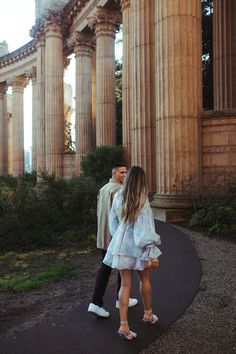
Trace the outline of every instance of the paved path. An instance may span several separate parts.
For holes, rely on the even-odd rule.
[[[107,290],[105,301],[106,307],[112,315],[109,319],[98,319],[87,313],[87,307],[90,299],[82,304],[77,308],[63,316],[39,324],[18,334],[17,336],[4,339],[0,344],[0,354],[134,354],[149,346],[166,329],[181,316],[190,305],[198,289],[201,277],[201,266],[196,252],[190,240],[180,231],[168,224],[161,222],[156,222],[157,228],[162,240],[161,248],[163,253],[160,259],[160,269],[152,271],[153,299],[153,310],[159,317],[159,326],[147,326],[141,322],[143,311],[141,303],[130,310],[129,315],[130,328],[138,333],[138,338],[131,343],[123,340],[116,334],[119,323],[119,312],[114,308],[115,288],[110,286]],[[138,287],[137,276],[134,283],[133,296],[137,297],[141,302]]]

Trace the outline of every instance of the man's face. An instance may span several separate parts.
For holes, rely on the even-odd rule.
[[[118,182],[123,183],[123,181],[127,173],[127,168],[125,167],[119,167],[115,173],[113,173],[113,178],[117,180]]]

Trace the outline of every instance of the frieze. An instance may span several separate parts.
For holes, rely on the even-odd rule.
[[[66,17],[69,20],[70,24],[72,23],[73,19],[81,10],[89,0],[70,0],[66,6],[64,7],[63,12],[63,22]]]

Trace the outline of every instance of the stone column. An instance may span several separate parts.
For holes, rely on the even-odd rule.
[[[7,86],[5,83],[1,83],[0,86],[0,175],[6,173],[7,173],[7,119],[6,100],[6,96]]]
[[[95,29],[96,39],[96,115],[96,146],[109,145],[116,145],[116,131],[115,88],[115,53],[114,49],[115,39],[115,33],[118,28],[118,22],[120,22],[120,15],[116,12],[108,10],[99,6],[98,7],[94,17],[89,19],[89,26]]]
[[[37,172],[41,171],[45,171],[46,167],[45,139],[45,37],[44,28],[38,32],[37,41],[37,94],[36,92],[37,98],[37,133],[36,138],[37,148],[36,146],[37,152],[37,166],[36,168]]]
[[[83,157],[86,153],[92,149],[93,145],[93,136],[92,113],[92,75],[93,61],[92,57],[95,45],[95,37],[88,34],[82,33],[78,33],[76,40],[75,50],[76,68],[76,154],[75,169],[77,174],[80,174],[81,170],[81,162]]]
[[[236,14],[236,4],[235,0],[214,0],[213,27],[213,66],[214,98],[214,110],[229,110],[236,107],[236,20],[235,22]]]
[[[132,67],[131,63],[130,52],[130,39],[131,35],[130,26],[131,19],[130,0],[121,0],[122,21],[123,29],[123,52],[122,75],[122,135],[125,159],[128,165],[131,163],[131,140],[130,133],[131,135],[130,118],[131,120],[130,113],[131,94],[130,90],[131,88],[130,75],[130,71]]]
[[[145,169],[150,189],[155,190],[155,127],[155,79],[154,75],[155,69],[155,55],[154,46],[155,42],[154,19],[154,0],[131,0],[131,41],[130,46],[131,54],[130,62],[132,72],[131,73],[130,113],[131,117],[131,161],[132,165],[140,165]]]
[[[18,176],[24,174],[24,103],[23,99],[24,89],[28,84],[28,80],[23,76],[19,77],[16,77],[12,85],[12,133],[12,140],[13,163],[12,172],[13,176]]]
[[[32,88],[32,171],[37,171],[37,142],[38,124],[38,105],[39,103],[37,95],[38,91],[36,75],[36,68],[35,66],[32,70],[31,76]]]
[[[46,45],[45,50],[45,141],[46,163],[46,170],[50,173],[54,173],[57,178],[63,178],[63,161],[62,157],[64,142],[64,106],[63,83],[64,64],[63,53],[63,49],[62,26],[60,13],[56,13],[51,11],[48,11],[45,16]]]
[[[12,114],[8,113],[7,120],[7,148],[8,152],[7,165],[7,172],[8,174],[12,174],[13,172],[13,150],[12,143],[13,139],[12,124]]]
[[[193,0],[158,1],[155,11],[156,53],[156,147],[157,191],[153,205],[164,208],[183,208],[189,205],[189,201],[184,192],[183,181],[191,176],[197,181],[200,173],[200,143],[199,139],[200,117],[202,106],[201,56],[201,2]]]
[[[92,117],[93,135],[93,147],[97,146],[96,145],[96,51],[93,52],[92,65],[93,65],[92,70]]]

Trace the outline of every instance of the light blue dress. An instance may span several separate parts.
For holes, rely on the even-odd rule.
[[[109,222],[110,232],[112,236],[112,239],[108,247],[106,255],[104,258],[103,263],[113,268],[120,269],[129,269],[142,270],[148,266],[148,262],[153,258],[158,257],[162,254],[160,250],[157,246],[161,244],[160,236],[156,233],[152,211],[148,199],[146,202],[138,217],[134,223],[122,223],[120,219],[122,203],[122,189],[114,195],[113,202],[109,217]]]

